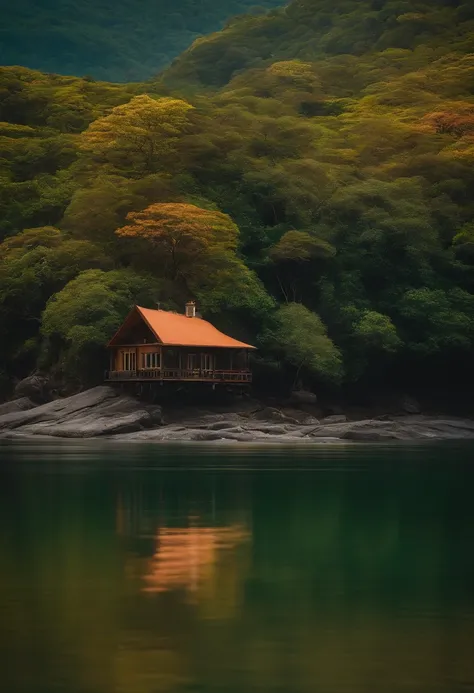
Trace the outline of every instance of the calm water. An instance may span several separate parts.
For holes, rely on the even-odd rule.
[[[0,447],[0,690],[5,693],[464,693],[474,691],[474,447],[451,445],[424,447],[334,447],[300,451],[289,448],[119,446],[57,443]]]

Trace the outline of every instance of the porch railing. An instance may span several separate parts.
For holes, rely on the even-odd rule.
[[[188,381],[233,382],[250,383],[252,379],[252,375],[250,371],[242,370],[214,370],[192,369],[143,369],[124,371],[107,371],[105,375],[105,380],[110,381],[174,381]]]

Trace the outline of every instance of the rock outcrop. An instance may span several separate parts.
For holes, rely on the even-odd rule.
[[[28,398],[26,397],[21,397],[14,400],[0,404],[0,417],[6,414],[19,412],[29,410],[33,408],[37,405]]]
[[[13,408],[0,416],[0,438],[14,438],[20,436],[51,436],[65,438],[92,438],[100,436],[123,441],[143,440],[156,441],[231,441],[266,443],[312,443],[377,442],[413,440],[474,439],[474,420],[438,416],[410,415],[351,421],[343,415],[332,416],[319,421],[314,417],[296,409],[278,409],[274,407],[264,407],[255,402],[237,411],[230,409],[218,412],[199,409],[186,409],[170,411],[169,422],[165,423],[161,407],[142,403],[131,397],[120,394],[111,387],[100,386],[74,396],[20,411],[18,403],[9,403]]]
[[[334,423],[318,423],[315,427],[312,423],[276,422],[273,418],[266,421],[237,414],[231,415],[216,414],[208,416],[206,421],[190,419],[166,425],[159,428],[118,436],[124,440],[191,441],[235,441],[265,443],[306,443],[381,442],[417,440],[474,439],[474,421],[441,417],[409,416],[391,420],[370,420]]]
[[[138,431],[162,423],[161,407],[142,404],[132,397],[120,395],[112,388],[105,386],[99,386],[77,395],[47,403],[26,411],[8,413],[0,417],[0,437],[10,433],[20,434],[25,436],[38,435],[72,438],[86,438]]]

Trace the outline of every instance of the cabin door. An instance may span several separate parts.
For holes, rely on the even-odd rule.
[[[136,351],[130,351],[128,352],[123,352],[123,371],[136,371]]]

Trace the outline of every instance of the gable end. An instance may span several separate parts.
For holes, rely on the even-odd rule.
[[[108,348],[123,345],[129,345],[149,343],[157,343],[162,342],[136,306],[130,312],[121,326],[107,345]]]

